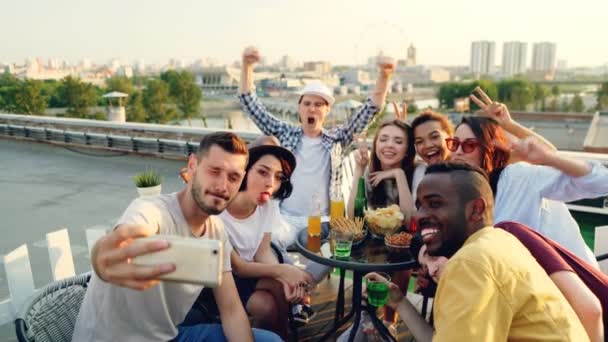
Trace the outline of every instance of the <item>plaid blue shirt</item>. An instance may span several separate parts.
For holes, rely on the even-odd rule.
[[[342,167],[343,152],[352,141],[353,135],[362,131],[380,108],[374,105],[372,101],[368,98],[362,107],[343,124],[328,130],[322,130],[321,138],[323,147],[327,149],[330,153],[331,159],[331,171],[330,194],[337,194],[341,193]],[[295,153],[301,145],[303,133],[303,128],[299,125],[295,125],[282,121],[266,110],[266,108],[254,93],[245,93],[238,95],[243,109],[262,132],[266,135],[272,135],[278,138],[282,146]]]

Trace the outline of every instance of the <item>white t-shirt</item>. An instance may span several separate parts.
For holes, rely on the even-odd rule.
[[[597,262],[582,238],[579,226],[573,218],[564,203],[585,198],[595,198],[608,194],[608,169],[597,163],[593,163],[592,171],[587,175],[575,178],[567,175],[552,167],[533,165],[523,162],[519,162],[506,167],[501,174],[499,179],[495,198],[494,223],[508,220],[520,222],[528,226],[560,244],[585,261],[596,266]]]
[[[198,285],[165,282],[144,291],[138,291],[114,285],[104,281],[93,273],[92,277],[78,316],[73,336],[73,341],[168,341],[176,337],[178,333],[176,326],[182,322],[203,288]],[[144,224],[159,227],[159,234],[193,237],[191,230],[184,217],[177,199],[177,192],[153,197],[139,198],[133,201],[116,224]],[[210,216],[205,234],[201,238],[222,240],[224,248],[223,262],[224,272],[231,272],[230,255],[232,248],[224,233],[221,220],[214,216]]]
[[[242,259],[249,262],[254,261],[254,257],[261,243],[265,233],[272,233],[274,228],[280,226],[280,213],[277,204],[270,201],[267,203],[257,207],[252,215],[244,219],[239,219],[234,217],[226,210],[219,215],[224,224],[225,230],[228,235],[229,240],[235,251],[237,251]]]
[[[330,153],[327,149],[322,146],[322,137],[312,138],[303,135],[301,145],[295,152],[297,165],[291,177],[291,181],[293,186],[293,191],[290,197],[282,201],[281,206],[281,212],[291,216],[309,216],[311,209],[311,203],[312,197],[315,192],[319,193],[321,205],[321,215],[328,215],[329,211],[329,188],[331,175],[330,166],[331,166]]]

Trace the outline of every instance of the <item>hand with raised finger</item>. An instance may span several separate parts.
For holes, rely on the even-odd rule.
[[[120,286],[127,287],[138,290],[143,290],[158,284],[160,276],[175,271],[175,265],[170,263],[151,266],[138,266],[131,263],[132,259],[140,255],[160,251],[168,248],[170,244],[166,241],[151,241],[140,244],[133,244],[134,239],[142,237],[150,236],[156,233],[157,229],[146,225],[121,225],[112,232],[100,239],[94,247],[91,259],[96,274],[103,280]]]
[[[369,153],[367,141],[367,131],[362,131],[361,133],[357,134],[354,136],[360,156],[362,161],[368,161],[365,163],[369,162]]]
[[[508,124],[512,122],[512,118],[508,109],[507,106],[502,103],[492,101],[488,95],[479,87],[477,87],[473,90],[481,97],[479,98],[473,94],[470,95],[470,99],[476,104],[480,107],[482,114],[488,117],[494,118],[502,126]]]
[[[252,46],[248,46],[243,52],[242,58],[243,66],[249,66],[259,62],[261,58],[259,51],[256,47]]]
[[[366,169],[365,168],[369,163],[369,156],[366,152],[365,156],[362,156],[360,150],[357,150],[353,151],[355,162],[357,166],[358,167],[362,170]]]
[[[532,164],[541,165],[547,165],[552,156],[556,153],[547,146],[543,144],[534,137],[531,136],[510,144],[512,145],[510,147],[514,153],[516,153],[519,157],[528,162]]]
[[[401,111],[400,111],[396,102],[395,101],[391,101],[395,114],[396,119],[403,121],[407,121],[407,102],[405,101],[402,102],[402,107]]]
[[[386,56],[378,56],[377,59],[377,63],[381,77],[387,77],[391,76],[395,69],[395,62],[394,58]]]

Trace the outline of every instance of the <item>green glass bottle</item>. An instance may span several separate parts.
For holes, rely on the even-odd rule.
[[[356,197],[354,203],[354,216],[357,217],[363,218],[367,209],[367,200],[365,190],[365,181],[363,177],[358,178],[358,184]]]

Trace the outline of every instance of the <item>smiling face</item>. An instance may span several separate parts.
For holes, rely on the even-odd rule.
[[[441,275],[444,269],[446,264],[449,259],[443,256],[432,256],[428,254],[426,245],[422,245],[422,247],[419,252],[418,260],[421,265],[428,270],[428,273],[437,284]]]
[[[459,194],[457,189],[454,185],[450,178],[450,174],[444,173],[434,173],[425,175],[420,184],[417,191],[415,220],[420,231],[429,255],[436,255],[451,256],[461,247],[467,237],[467,225],[465,204],[461,202]]]
[[[237,193],[245,173],[245,168],[247,161],[247,155],[229,153],[217,145],[212,145],[206,153],[198,156],[191,154],[188,165],[189,171],[193,174],[190,182],[192,197],[194,201],[201,210],[209,215],[216,215],[222,212]]]
[[[448,133],[443,129],[440,122],[435,120],[429,120],[417,126],[414,131],[416,153],[429,165],[435,164],[447,160],[449,153],[446,144],[445,139],[449,137]]]
[[[277,191],[278,191],[285,179],[280,161],[275,156],[268,154],[261,157],[250,169],[247,173],[246,178],[247,186],[245,192],[249,199],[258,205],[262,205],[268,202]]]
[[[315,137],[321,134],[322,128],[326,117],[330,110],[330,106],[328,104],[322,97],[315,95],[303,95],[298,106],[298,111],[304,134],[308,136]]]
[[[458,142],[460,146],[456,150],[451,152],[450,156],[450,160],[455,161],[459,161],[467,163],[476,166],[480,167],[482,159],[482,150],[479,145],[479,141],[468,124],[461,124],[456,130],[454,136],[454,140]],[[478,146],[474,147],[475,148],[471,151],[462,145],[466,142],[476,142]]]
[[[405,157],[407,153],[407,137],[405,132],[400,128],[393,125],[387,125],[378,132],[374,146],[375,156],[379,159],[381,167],[384,170],[399,167],[402,161]]]

